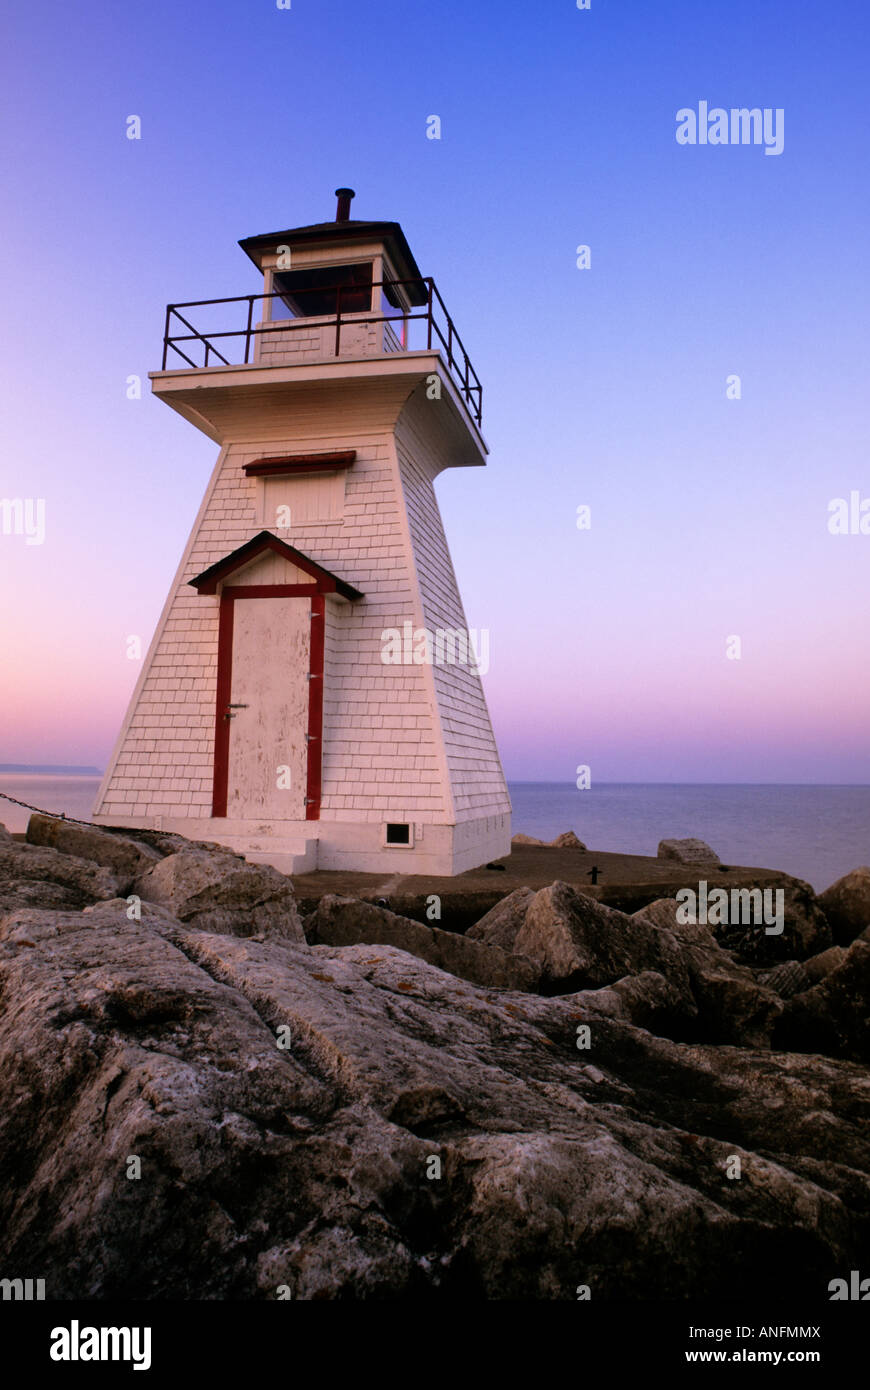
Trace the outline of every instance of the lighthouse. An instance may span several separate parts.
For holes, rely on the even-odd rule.
[[[167,307],[162,370],[150,374],[153,393],[218,445],[219,455],[146,658],[95,804],[97,824],[165,830],[219,843],[290,874],[314,869],[452,875],[510,853],[510,803],[481,683],[489,652],[488,634],[468,630],[433,485],[443,469],[485,465],[481,384],[433,279],[421,274],[399,223],[351,219],[352,189],[338,189],[336,220],[245,238],[239,244],[262,278],[253,293]]]

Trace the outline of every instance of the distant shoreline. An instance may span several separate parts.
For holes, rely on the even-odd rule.
[[[103,776],[102,770],[96,767],[88,766],[3,764],[0,767],[0,775],[38,775],[42,774],[53,776]]]

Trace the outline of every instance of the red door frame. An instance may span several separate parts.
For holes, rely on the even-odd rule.
[[[303,585],[281,584],[274,585],[223,586],[219,610],[212,817],[225,819],[227,812],[230,733],[229,705],[231,696],[234,607],[236,600],[272,597],[307,597],[311,599],[307,760],[307,782],[305,804],[305,819],[319,820],[322,789],[322,743],[325,636],[325,595],[318,583]]]

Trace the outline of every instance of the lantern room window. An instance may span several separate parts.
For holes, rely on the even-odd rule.
[[[336,315],[340,303],[341,313],[370,312],[372,308],[373,267],[371,261],[363,263],[316,267],[287,271],[276,271],[273,276],[273,287],[278,296],[272,302],[272,319],[304,317],[331,317]]]

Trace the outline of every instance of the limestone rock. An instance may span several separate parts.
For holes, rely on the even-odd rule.
[[[677,941],[683,964],[689,975],[691,990],[698,1012],[697,1036],[708,1042],[738,1044],[756,1047],[769,1046],[772,1030],[783,1008],[781,1001],[772,990],[757,982],[747,968],[739,964],[721,946],[709,927],[702,923],[682,923],[677,919],[678,905],[675,899],[660,899],[640,910],[631,920],[651,924]]]
[[[0,843],[0,911],[7,911],[18,907],[79,908],[89,903],[118,896],[126,887],[126,879],[120,879],[109,869],[87,860],[49,848],[12,841]]]
[[[465,933],[465,939],[481,941],[500,948],[504,951],[513,951],[517,935],[525,919],[526,912],[535,895],[534,890],[522,886],[502,899]]]
[[[844,962],[847,954],[847,948],[840,946],[833,946],[803,962],[804,969],[808,979],[806,988],[810,988],[818,983]]]
[[[568,831],[562,833],[550,842],[546,842],[538,838],[519,833],[512,837],[512,844],[522,846],[538,846],[558,848],[571,848],[585,851],[586,847],[573,831]]]
[[[509,954],[497,945],[427,926],[370,903],[351,898],[328,895],[322,898],[316,910],[306,919],[305,930],[308,943],[341,946],[362,944],[387,945],[409,953],[462,979],[484,986],[525,991],[536,991],[540,978],[540,969],[520,955]]]
[[[235,854],[189,844],[166,856],[136,880],[135,891],[143,898],[167,907],[178,919],[204,930],[225,932],[243,936],[267,932],[274,936],[303,941],[304,937],[290,880],[269,865],[250,864]]]
[[[714,928],[717,939],[728,949],[736,952],[741,959],[761,966],[791,959],[803,960],[826,949],[831,943],[831,931],[825,914],[821,909],[810,884],[783,874],[756,886],[771,895],[766,901],[773,906],[773,916],[782,907],[783,932],[769,935],[764,924],[757,920],[758,913],[752,908],[752,921],[747,920],[748,910],[741,920],[735,920]],[[755,886],[744,878],[729,884],[729,899],[734,892],[752,891]]]
[[[787,961],[779,964],[770,971],[764,972],[758,976],[759,983],[778,994],[781,999],[788,999],[810,987],[812,982],[803,964],[798,961]]]
[[[69,855],[74,855],[111,869],[120,881],[129,886],[135,877],[145,872],[162,858],[158,852],[121,834],[111,834],[102,828],[33,812],[30,818],[26,834],[27,842],[34,845],[48,846]]]
[[[564,997],[571,1000],[577,1008],[627,1022],[663,1036],[674,1038],[684,1038],[693,1032],[698,1012],[697,1007],[691,997],[684,994],[658,972],[644,971],[637,975],[626,977],[598,990],[581,991]]]
[[[328,947],[215,935],[180,925],[144,904],[139,923],[105,902],[91,912],[31,913],[28,943],[13,937],[27,922],[0,927],[0,1264],[21,1278],[47,1276],[49,1298],[274,1300],[280,1284],[296,1299],[538,1299],[574,1302],[579,1281],[590,1285],[594,1300],[744,1299],[825,1300],[831,1274],[859,1267],[870,1241],[870,1144],[866,1124],[866,1072],[852,1063],[819,1057],[675,1043],[618,1019],[595,1015],[590,1051],[577,1050],[577,999],[486,992],[389,946]],[[725,1165],[735,1152],[743,1161],[744,1181],[725,1181]],[[142,1180],[125,1178],[129,1154],[141,1157]],[[441,1162],[440,1179],[426,1179],[433,1155]]]
[[[870,941],[856,941],[849,949],[842,963],[814,986],[789,1001],[774,1033],[774,1045],[794,1051],[816,1052],[870,1062]]]
[[[514,950],[538,962],[542,968],[544,985],[551,993],[610,985],[624,976],[648,970],[661,972],[687,1000],[690,996],[689,979],[677,942],[671,934],[605,906],[559,881],[535,894],[514,943]]]
[[[860,935],[870,924],[870,866],[861,866],[838,880],[819,896],[818,901],[830,925],[834,944],[848,945]]]
[[[657,858],[669,860],[685,864],[719,864],[718,856],[705,841],[694,838],[666,839],[659,842],[657,853]]]

